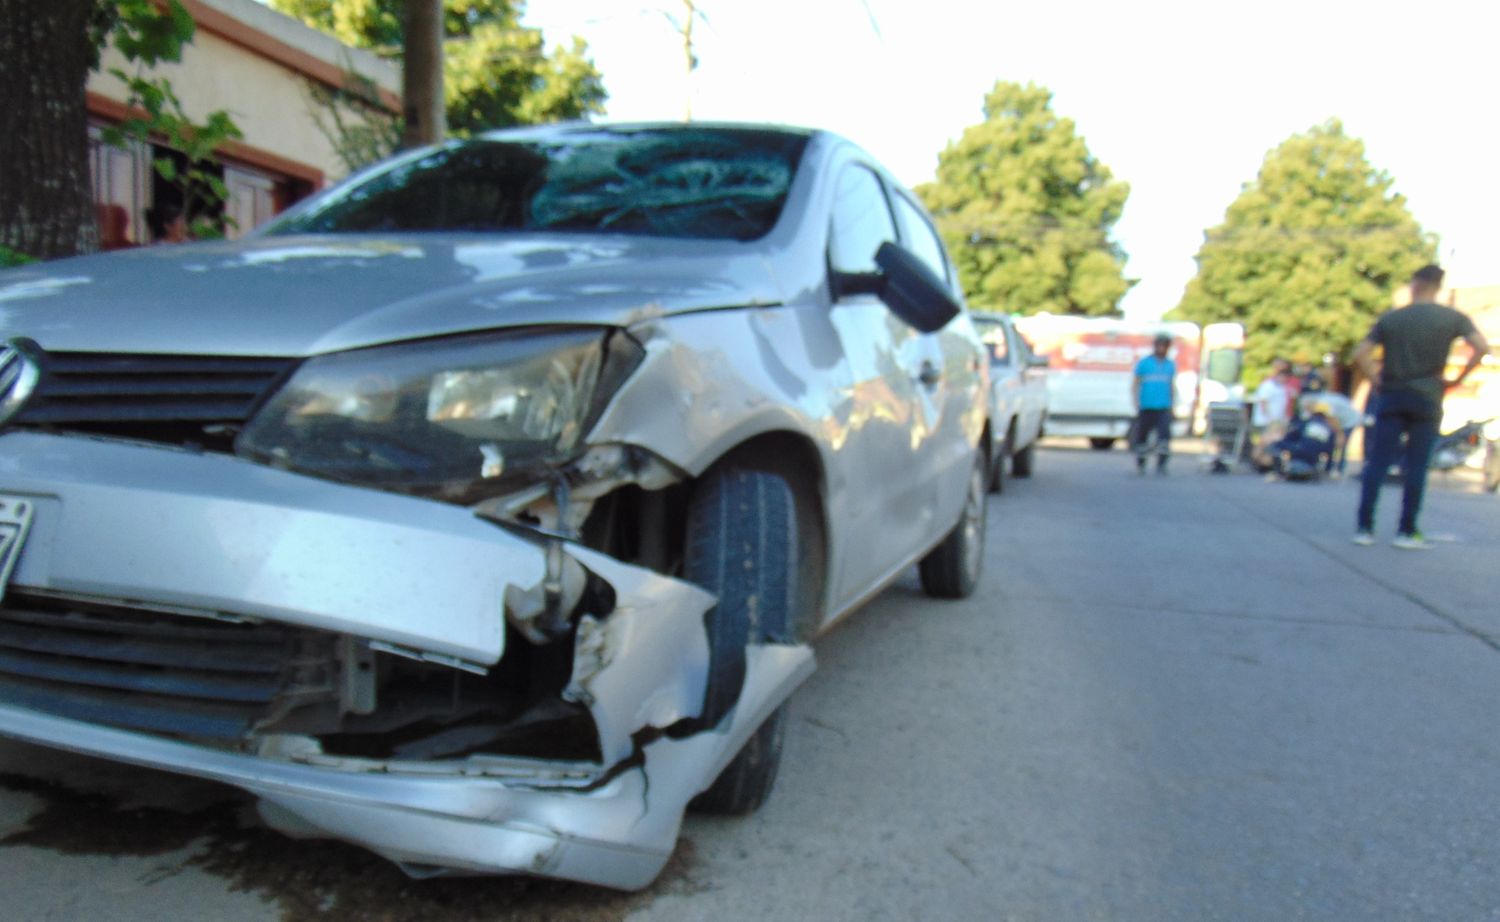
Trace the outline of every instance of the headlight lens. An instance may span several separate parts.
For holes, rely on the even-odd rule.
[[[540,332],[378,347],[316,358],[305,363],[243,431],[235,447],[243,455],[319,476],[461,501],[492,494],[572,456],[612,392],[640,359],[640,348],[622,334],[592,329]]]

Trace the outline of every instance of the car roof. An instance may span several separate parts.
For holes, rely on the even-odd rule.
[[[823,130],[769,123],[707,121],[681,122],[664,121],[628,122],[598,122],[572,121],[543,125],[496,129],[475,135],[475,139],[512,140],[537,140],[561,139],[571,135],[626,133],[641,131],[747,131],[789,135],[806,138],[829,133]]]

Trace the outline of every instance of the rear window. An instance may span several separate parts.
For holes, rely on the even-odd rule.
[[[995,321],[983,321],[976,318],[975,323],[976,330],[989,355],[991,363],[995,365],[1009,364],[1010,358],[1008,341],[1005,329],[1003,324]]]
[[[404,160],[315,201],[267,229],[270,235],[305,233],[444,231],[460,232],[539,231],[635,234],[666,237],[750,240],[767,234],[779,217],[807,137],[783,132],[714,128],[600,129],[532,141],[482,139],[451,144],[414,159]]]

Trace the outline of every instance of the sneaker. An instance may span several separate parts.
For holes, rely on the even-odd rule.
[[[1407,534],[1398,534],[1392,542],[1392,546],[1399,549],[1414,550],[1424,550],[1432,548],[1426,538],[1419,532],[1414,532]]]
[[[1356,532],[1352,539],[1352,543],[1361,546],[1372,546],[1374,543],[1374,537],[1371,531],[1367,530],[1361,530]]]

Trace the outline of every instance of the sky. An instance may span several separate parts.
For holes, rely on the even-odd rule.
[[[1259,0],[1255,2],[1061,0],[1015,3],[966,0],[695,0],[705,17],[693,29],[699,67],[688,80],[680,35],[665,14],[682,17],[682,0],[528,0],[525,23],[542,29],[549,46],[582,36],[609,92],[606,120],[682,119],[690,99],[694,119],[774,122],[830,129],[860,144],[910,186],[930,180],[943,147],[982,119],[982,99],[997,80],[1038,83],[1054,92],[1053,111],[1073,120],[1094,156],[1132,189],[1114,236],[1129,256],[1125,274],[1140,281],[1121,305],[1130,318],[1155,319],[1178,303],[1203,237],[1277,144],[1333,117],[1365,143],[1369,162],[1389,174],[1423,228],[1440,236],[1439,252],[1453,285],[1500,284],[1500,2],[1436,0],[1418,4],[1370,0]]]

